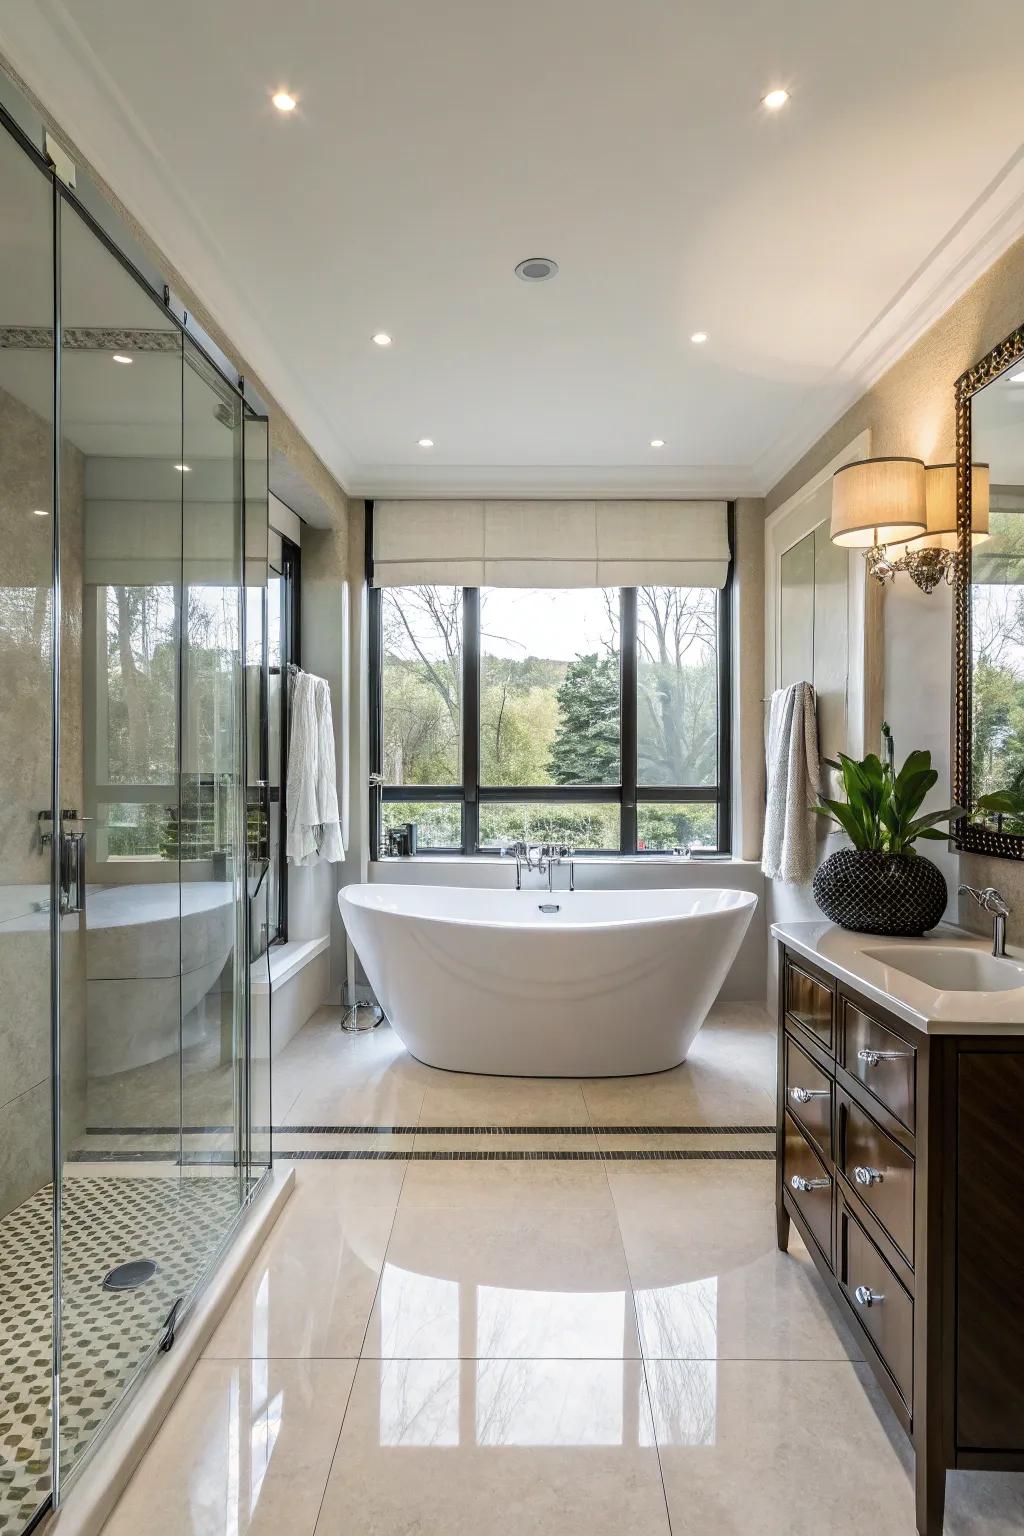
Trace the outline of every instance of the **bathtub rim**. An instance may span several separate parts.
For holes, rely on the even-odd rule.
[[[447,913],[392,910],[352,898],[351,891],[385,891],[420,892],[432,890],[480,895],[485,888],[424,883],[406,884],[395,882],[350,882],[338,891],[338,906],[344,918],[346,901],[361,912],[388,919],[420,922],[428,924],[513,932],[584,933],[637,928],[657,928],[683,922],[722,918],[749,908],[751,920],[759,902],[757,893],[734,887],[648,887],[641,893],[702,896],[721,891],[738,898],[727,906],[692,912],[668,912],[645,916],[551,922],[540,919],[498,919]],[[555,892],[549,893],[553,900],[574,894],[608,896],[635,894],[629,891]],[[542,890],[518,892],[494,887],[497,894],[533,896],[541,900],[549,894]]]

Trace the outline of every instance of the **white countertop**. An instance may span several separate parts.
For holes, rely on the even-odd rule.
[[[823,920],[779,923],[771,927],[773,937],[925,1034],[1024,1035],[1024,985],[1007,990],[973,991],[940,990],[885,962],[885,952],[922,946],[975,950],[984,956],[991,951],[989,939],[943,924],[921,939],[893,939],[850,931]],[[1008,951],[1007,960],[1024,966],[1024,955]]]

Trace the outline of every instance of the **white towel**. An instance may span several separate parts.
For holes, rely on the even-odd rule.
[[[816,818],[812,811],[820,789],[820,778],[814,690],[810,683],[802,682],[774,692],[771,701],[767,747],[767,802],[762,864],[764,874],[787,882],[804,884],[811,880],[817,865]]]
[[[293,681],[290,721],[290,742],[287,782],[287,855],[296,866],[310,865],[322,858],[330,862],[340,862],[345,856],[340,827],[330,689],[326,680],[300,671]]]

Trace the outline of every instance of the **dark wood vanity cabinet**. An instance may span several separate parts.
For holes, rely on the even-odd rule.
[[[922,1536],[940,1536],[947,1468],[1024,1470],[1024,1036],[925,1035],[835,979],[827,970],[780,944],[777,1200],[778,1246],[787,1249],[792,1221],[860,1342],[885,1394],[915,1444],[918,1528]]]

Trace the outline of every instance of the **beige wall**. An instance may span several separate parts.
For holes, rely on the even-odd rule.
[[[958,376],[1024,320],[1024,242],[1019,240],[804,456],[766,496],[769,513],[790,497],[862,430],[871,430],[871,455],[906,454],[922,458],[927,464],[955,459],[954,383]],[[952,602],[949,589],[941,586],[929,598],[902,576],[886,593],[883,613],[885,666],[883,709],[894,731],[901,754],[917,746],[930,748],[948,794],[951,721]],[[976,884],[996,883],[1009,896],[1014,912],[1010,925],[1011,940],[1024,943],[1024,863],[967,857],[942,861],[951,886],[960,877]],[[961,920],[978,928],[976,911],[961,907]]]

